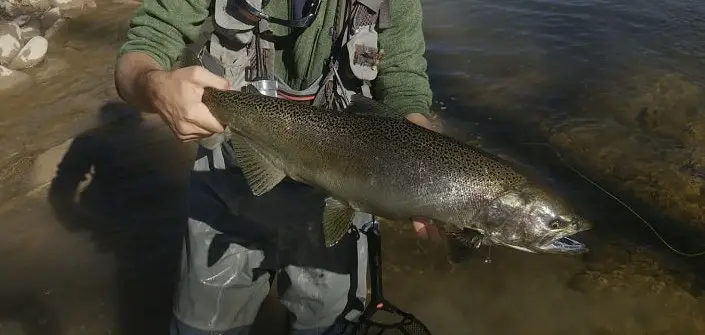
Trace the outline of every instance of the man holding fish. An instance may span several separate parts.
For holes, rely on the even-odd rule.
[[[128,40],[120,50],[116,70],[116,85],[122,98],[142,111],[158,113],[181,141],[199,141],[199,159],[195,162],[190,189],[190,207],[221,208],[216,205],[229,196],[227,191],[219,192],[221,184],[229,184],[225,174],[203,173],[229,169],[227,162],[235,162],[228,139],[229,133],[202,102],[204,88],[243,90],[255,88],[257,92],[271,96],[339,110],[346,108],[352,94],[358,93],[379,100],[403,112],[409,121],[431,128],[428,118],[431,96],[423,53],[425,49],[420,1],[369,0],[365,1],[301,0],[280,1],[242,0],[145,0],[131,22]],[[262,256],[234,242],[215,265],[208,267],[205,255],[210,242],[219,232],[211,221],[193,216],[189,219],[188,252],[184,259],[192,271],[182,275],[175,303],[175,334],[205,334],[216,331],[225,334],[243,334],[247,332],[268,289],[268,274],[251,281],[240,274],[251,272],[254,260]],[[283,301],[294,315],[293,334],[318,334],[340,320],[341,315],[353,319],[364,301],[365,284],[364,278],[366,262],[364,234],[357,242],[360,253],[352,254],[330,248],[326,250],[342,260],[352,257],[362,271],[356,275],[325,272],[326,283],[292,280],[293,301]],[[188,45],[208,66],[175,67],[183,50]],[[283,269],[289,277],[308,277],[319,269],[291,267]],[[429,220],[417,219],[412,223],[419,236],[428,236]],[[370,215],[356,214],[354,222],[358,226],[370,220]],[[214,209],[211,218],[228,214],[226,209]],[[358,303],[343,302],[356,294]],[[232,225],[245,225],[232,216]],[[356,292],[346,292],[356,285]],[[433,227],[429,234],[438,234]]]
[[[190,213],[184,258],[174,311],[173,334],[247,334],[270,285],[270,271],[281,270],[289,284],[280,299],[293,316],[292,334],[323,334],[357,318],[365,302],[366,240],[355,230],[371,220],[371,214],[394,220],[411,221],[419,235],[426,236],[435,231],[429,220],[440,222],[450,229],[476,231],[481,237],[472,243],[501,245],[528,252],[573,254],[587,251],[586,246],[568,237],[591,226],[558,198],[506,162],[476,148],[433,131],[428,119],[431,96],[426,70],[420,1],[376,0],[298,0],[265,2],[254,0],[146,0],[134,18],[116,67],[116,85],[122,98],[143,110],[159,114],[180,141],[200,141],[190,183]],[[234,199],[236,179],[228,170],[239,165],[252,194],[264,197],[287,177],[325,193],[320,257],[330,261],[324,266],[307,266],[308,259],[290,259],[286,264],[262,265],[269,261],[265,247],[256,246],[258,226],[237,216],[239,202]]]

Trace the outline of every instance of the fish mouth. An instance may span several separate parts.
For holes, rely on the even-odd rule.
[[[588,222],[580,219],[579,223],[567,230],[553,236],[553,238],[545,240],[546,242],[539,245],[538,248],[538,252],[558,254],[580,254],[588,252],[589,248],[583,243],[573,238],[577,234],[590,230],[593,226]]]
[[[571,238],[567,236],[563,236],[539,247],[540,251],[546,253],[569,254],[580,254],[588,252],[589,250],[585,244]]]
[[[514,249],[530,253],[565,254],[572,254],[574,255],[589,252],[587,245],[573,238],[576,235],[589,229],[589,227],[584,227],[584,229],[580,229],[577,231],[566,232],[548,237],[544,238],[541,242],[533,244],[516,244],[505,241],[484,237],[483,240],[483,244],[490,245],[502,245]]]

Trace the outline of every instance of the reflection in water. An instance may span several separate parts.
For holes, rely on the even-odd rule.
[[[574,165],[618,192],[641,213],[666,215],[659,228],[700,228],[703,216],[703,141],[704,127],[702,85],[705,73],[700,60],[705,52],[705,4],[690,0],[633,2],[619,1],[548,0],[454,1],[424,1],[429,64],[435,94],[447,107],[442,114],[449,132],[466,140],[482,134],[480,144],[539,170],[598,226],[584,239],[593,250],[583,258],[535,255],[499,248],[492,249],[493,264],[482,263],[488,251],[482,248],[463,263],[448,265],[445,248],[417,240],[407,226],[383,225],[386,294],[392,302],[420,317],[437,334],[556,334],[705,334],[705,299],[701,296],[702,266],[654,252],[657,242],[633,216],[567,169],[550,150],[524,142],[551,142]],[[184,184],[192,152],[177,144],[165,128],[134,115],[122,105],[104,102],[114,96],[111,74],[114,56],[133,8],[98,3],[103,10],[75,20],[67,35],[49,50],[53,65],[33,70],[41,79],[33,91],[3,99],[1,152],[13,153],[19,145],[38,151],[95,122],[93,113],[113,119],[127,116],[111,126],[79,135],[64,158],[48,195],[53,210],[40,198],[20,199],[4,207],[0,215],[0,324],[24,324],[26,334],[142,334],[163,334],[171,302],[171,293],[183,222]],[[668,239],[683,238],[672,232]]]

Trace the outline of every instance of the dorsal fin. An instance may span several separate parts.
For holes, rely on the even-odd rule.
[[[366,97],[360,94],[356,94],[351,97],[351,104],[343,111],[355,114],[361,114],[381,116],[393,118],[398,118],[402,116],[402,113],[400,113],[388,106],[382,103]]]

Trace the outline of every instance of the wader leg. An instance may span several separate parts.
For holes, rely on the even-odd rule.
[[[259,250],[250,250],[235,243],[231,243],[221,258],[211,266],[207,265],[209,246],[217,231],[210,226],[227,219],[236,222],[228,207],[228,202],[234,198],[227,186],[234,183],[228,178],[233,176],[227,173],[221,145],[214,145],[212,151],[199,145],[198,156],[191,173],[189,189],[189,210],[190,214],[178,285],[175,300],[174,313],[175,319],[172,326],[171,335],[196,335],[213,334],[234,335],[247,334],[269,289],[269,274],[253,275],[253,269],[260,266],[264,258],[263,252]]]
[[[290,265],[284,268],[282,275],[287,275],[287,287],[281,294],[281,302],[294,317],[291,335],[321,335],[325,334],[338,335],[344,326],[344,320],[353,321],[361,314],[366,301],[367,265],[367,243],[366,236],[360,232],[358,241],[353,241],[356,253],[352,249],[343,250],[338,257],[344,257],[351,258],[352,265],[351,274],[342,274],[315,268],[304,268]],[[355,216],[355,226],[359,228],[371,220],[371,215],[360,213]],[[285,282],[280,279],[279,284]],[[338,258],[341,262],[345,260]]]

